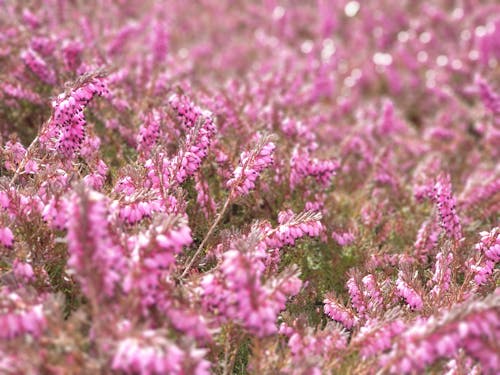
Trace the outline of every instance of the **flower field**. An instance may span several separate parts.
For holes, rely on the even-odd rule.
[[[161,0],[0,0],[0,374],[415,374],[499,374],[500,370],[500,6],[495,0],[357,0]]]

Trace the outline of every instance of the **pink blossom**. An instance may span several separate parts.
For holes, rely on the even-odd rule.
[[[405,299],[406,303],[413,309],[418,310],[422,309],[423,305],[422,298],[417,291],[413,288],[405,281],[405,277],[403,272],[399,270],[398,277],[396,283],[396,288],[398,296]]]
[[[267,142],[268,138],[263,136],[260,140],[258,145],[250,151],[246,151],[241,154],[239,163],[235,170],[231,179],[227,183],[227,187],[231,189],[231,194],[236,197],[248,194],[250,190],[254,189],[256,180],[262,172],[265,169],[272,165],[274,161],[273,154],[276,147],[273,142]]]
[[[53,112],[52,121],[50,122],[42,141],[49,145],[52,141],[55,137],[55,147],[63,156],[72,157],[82,144],[85,138],[85,126],[87,125],[84,110],[94,96],[105,96],[110,95],[104,79],[99,77],[90,77],[88,80],[81,83],[79,87],[73,89],[68,93],[61,94],[52,102]]]
[[[436,203],[440,217],[440,222],[447,235],[456,240],[462,239],[462,231],[460,221],[456,211],[456,201],[451,191],[451,184],[449,176],[440,176],[437,181],[434,187],[434,199]]]
[[[350,329],[354,327],[357,323],[358,319],[356,315],[345,307],[339,304],[333,297],[328,297],[323,301],[324,305],[324,312],[332,319],[341,323],[346,329]]]
[[[21,54],[21,58],[23,61],[35,75],[44,82],[52,85],[56,83],[56,77],[55,73],[41,57],[33,50],[29,49],[22,52]]]
[[[0,228],[0,242],[3,246],[8,247],[12,247],[14,238],[14,236],[11,230],[7,227],[2,227],[4,228]]]

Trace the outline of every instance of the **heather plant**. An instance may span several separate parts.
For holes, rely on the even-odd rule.
[[[432,1],[269,0],[261,2],[218,0],[110,1],[0,0],[0,374],[387,374],[435,373],[456,374],[496,374],[500,372],[500,152],[500,6],[492,0]]]

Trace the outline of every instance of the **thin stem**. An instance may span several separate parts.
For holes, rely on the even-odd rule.
[[[225,202],[223,207],[221,211],[217,216],[215,220],[199,246],[197,250],[189,262],[181,275],[181,280],[191,268],[194,262],[199,255],[208,240],[219,223],[223,217],[230,203],[232,194],[230,194]]]

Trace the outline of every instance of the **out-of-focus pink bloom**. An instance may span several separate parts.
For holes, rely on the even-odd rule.
[[[0,228],[0,242],[3,246],[8,247],[12,247],[14,238],[14,236],[11,230],[7,227],[2,227],[4,228]]]
[[[308,152],[304,150],[295,149],[290,160],[291,167],[290,178],[290,185],[292,189],[308,176],[312,177],[321,185],[326,186],[330,183],[332,178],[339,167],[338,162],[327,160],[320,160],[316,158],[311,158]]]
[[[355,234],[349,231],[345,231],[347,232],[332,232],[332,238],[341,246],[348,246],[355,242],[356,239]]]
[[[462,238],[462,230],[459,218],[456,212],[456,200],[452,193],[450,178],[448,175],[441,175],[437,180],[434,189],[434,199],[439,213],[441,225],[449,237],[457,241]]]
[[[33,50],[29,49],[22,52],[21,54],[21,58],[23,61],[38,78],[44,82],[52,85],[56,83],[56,77],[55,73],[39,55]]]
[[[500,260],[500,229],[497,227],[488,232],[484,231],[480,233],[481,237],[480,241],[475,246],[477,260],[469,260],[469,268],[474,274],[474,281],[479,285],[485,284],[490,278],[494,270],[495,266]]]

